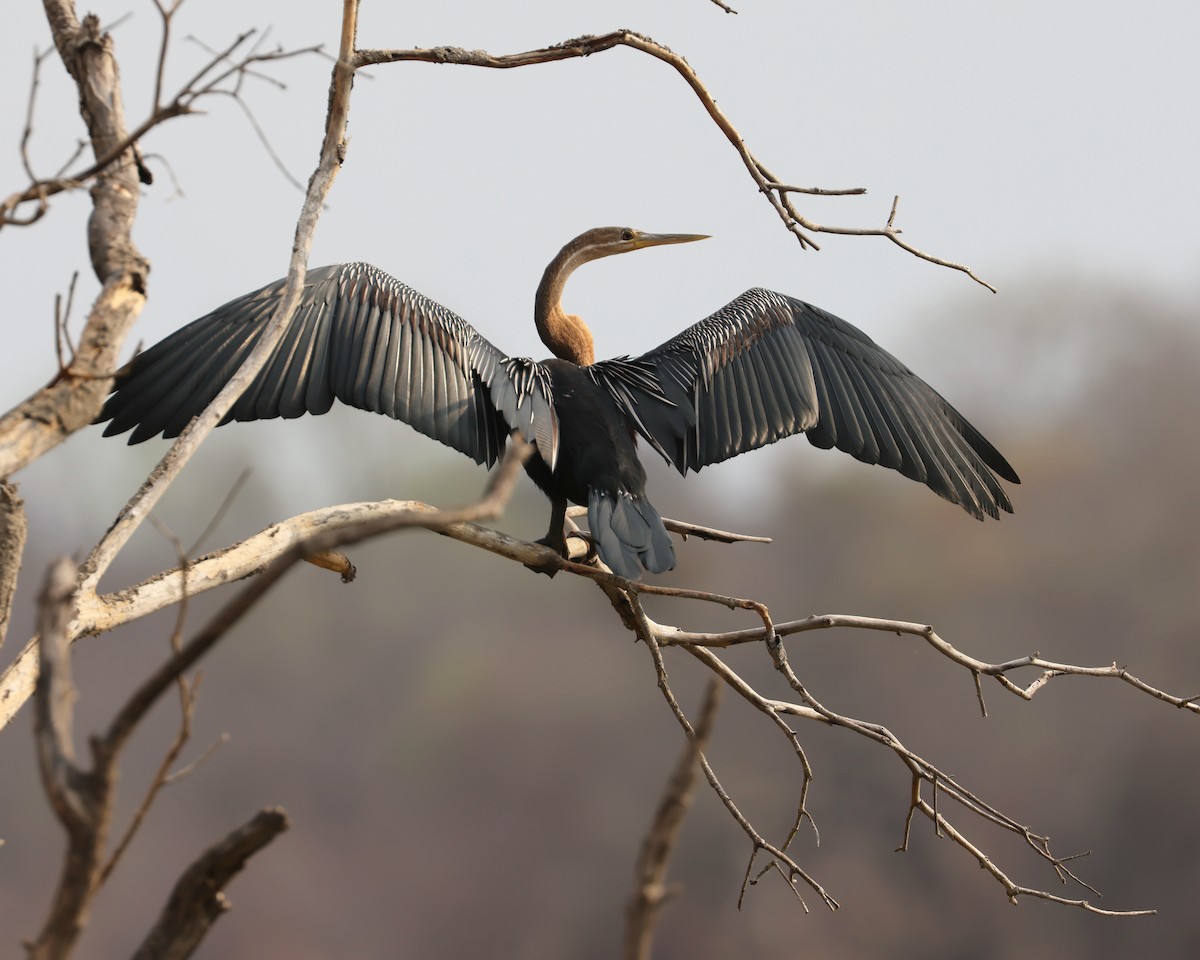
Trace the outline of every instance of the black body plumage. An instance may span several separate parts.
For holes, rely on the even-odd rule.
[[[1013,509],[996,476],[1017,483],[1017,473],[986,439],[933,389],[858,329],[819,308],[768,290],[753,289],[642,357],[608,360],[582,367],[565,360],[539,362],[506,356],[460,317],[369,264],[349,263],[309,271],[300,308],[272,357],[227,416],[226,422],[325,413],[335,400],[393,417],[489,466],[496,462],[511,430],[519,430],[538,450],[525,469],[555,505],[549,542],[562,548],[562,513],[568,500],[588,506],[590,530],[601,556],[615,572],[630,578],[672,568],[674,552],[658,513],[645,497],[645,472],[636,455],[635,433],[684,474],[802,431],[819,447],[836,447],[867,463],[878,463],[921,482],[978,518]],[[283,292],[282,280],[221,306],[138,355],[120,372],[99,421],[109,421],[105,436],[131,431],[130,443],[176,434],[216,396],[259,340]]]
[[[614,571],[628,578],[637,578],[641,567],[656,573],[674,568],[674,551],[660,516],[645,495],[646,473],[637,456],[633,430],[610,394],[582,368],[558,358],[543,362],[549,372],[559,437],[557,456],[553,470],[542,457],[526,461],[526,471],[554,504],[567,500],[588,507],[589,528],[600,554]]]

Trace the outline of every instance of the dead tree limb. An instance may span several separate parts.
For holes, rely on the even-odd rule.
[[[687,742],[665,787],[649,829],[643,838],[635,869],[635,889],[627,905],[623,954],[624,960],[649,960],[657,921],[662,908],[672,895],[672,891],[666,884],[666,873],[679,833],[692,801],[697,780],[698,761],[710,738],[720,703],[722,686],[715,676],[708,684],[695,727],[695,738]]]
[[[67,834],[67,850],[52,906],[37,938],[28,945],[29,955],[36,960],[58,960],[69,956],[88,919],[92,900],[110,871],[103,866],[115,797],[118,759],[130,736],[167,686],[180,682],[189,663],[175,655],[169,676],[162,670],[136,690],[102,735],[91,739],[92,765],[86,769],[77,762],[73,742],[73,703],[76,693],[72,680],[66,634],[77,569],[64,557],[51,566],[41,595],[39,620],[41,653],[35,715],[35,732],[40,771],[47,796]],[[267,810],[213,846],[183,874],[156,925],[138,953],[139,957],[188,957],[226,906],[222,890],[248,859],[288,826],[285,814]],[[151,803],[157,791],[153,786],[142,807]],[[124,840],[108,863],[114,863],[124,845]],[[184,713],[186,726],[190,704],[185,698]]]
[[[214,96],[231,97],[246,114],[273,160],[279,162],[242,94],[243,82],[249,77],[270,80],[268,76],[256,69],[259,65],[318,52],[323,48],[315,46],[290,50],[278,49],[261,51],[249,44],[259,33],[254,29],[240,34],[222,50],[208,49],[213,58],[183,84],[169,101],[162,101],[162,79],[171,42],[172,19],[180,4],[167,8],[156,2],[163,24],[153,105],[148,116],[101,152],[94,150],[92,164],[66,173],[78,157],[79,150],[67,160],[61,172],[50,178],[38,178],[30,165],[27,148],[34,126],[34,107],[43,53],[36,55],[26,123],[22,139],[22,160],[30,184],[0,200],[0,229],[6,226],[31,226],[49,211],[49,199],[59,194],[84,188],[102,175],[128,151],[133,152],[139,180],[148,184],[153,180],[139,153],[139,142],[156,128],[176,118],[198,113],[197,103]],[[30,203],[36,208],[28,214],[19,212]]]
[[[68,835],[68,848],[52,909],[29,953],[38,960],[66,958],[86,923],[90,903],[108,873],[103,866],[115,792],[118,761],[126,744],[159,698],[205,655],[305,553],[373,537],[394,528],[418,524],[390,519],[384,523],[369,521],[339,533],[319,532],[306,543],[297,544],[234,597],[186,644],[179,645],[168,659],[133,691],[102,734],[90,740],[92,764],[89,770],[77,765],[72,740],[72,707],[75,691],[71,681],[67,632],[76,580],[75,565],[65,558],[53,564],[43,591],[35,723],[40,767],[46,792]],[[240,868],[247,857],[287,826],[282,814],[272,814],[263,821],[254,821],[213,848],[185,874],[144,949],[157,949],[159,944],[196,944],[225,906],[219,890]],[[480,500],[439,521],[445,525],[461,518],[487,518],[503,510],[530,446],[516,437]],[[147,803],[157,791],[152,786]]]
[[[231,906],[223,890],[244,867],[248,859],[272,841],[291,825],[286,812],[278,808],[261,811],[204,852],[179,878],[155,925],[133,956],[134,960],[183,960],[193,953],[211,927]]]
[[[662,61],[674,69],[690,87],[714,123],[737,152],[758,190],[767,199],[787,230],[795,236],[803,248],[821,249],[810,234],[822,233],[867,237],[883,237],[920,259],[963,273],[992,292],[996,288],[975,274],[969,266],[927,253],[902,239],[895,223],[899,197],[894,197],[887,220],[883,227],[849,227],[821,224],[801,214],[792,201],[791,194],[799,192],[829,195],[849,195],[865,193],[865,188],[838,189],[798,188],[782,183],[747,147],[744,140],[687,60],[667,47],[642,34],[625,28],[600,35],[579,37],[545,48],[504,55],[493,55],[484,51],[445,46],[431,48],[399,50],[385,49],[356,51],[356,66],[408,61],[461,65],[495,69],[510,69],[596,55],[620,47],[627,47]]]
[[[202,414],[186,427],[140,489],[119,514],[112,527],[81,566],[81,591],[93,591],[111,562],[202,443],[261,370],[283,336],[299,303],[315,228],[325,201],[345,157],[347,146],[345,135],[354,67],[354,44],[357,28],[357,1],[344,0],[344,14],[339,54],[333,69],[325,132],[316,169],[310,179],[297,224],[284,292],[277,308],[261,338],[229,382]]]
[[[89,249],[94,272],[103,286],[90,312],[69,366],[59,370],[50,383],[0,418],[0,478],[12,475],[94,420],[108,391],[121,347],[145,303],[150,265],[134,245],[131,234],[142,184],[151,178],[138,151],[139,140],[164,122],[196,112],[196,102],[215,95],[228,95],[248,112],[240,86],[256,65],[314,52],[320,47],[259,52],[255,49],[235,57],[256,32],[244,32],[188,80],[170,102],[160,102],[161,82],[170,35],[171,18],[178,5],[160,9],[164,22],[158,69],[159,84],[151,114],[131,131],[126,124],[114,41],[91,14],[78,22],[72,2],[46,0],[45,5],[59,55],[80,92],[80,110],[88,129],[93,162],[84,169],[34,182],[0,201],[0,226],[33,224],[45,213],[50,196],[90,185],[93,207],[88,226]],[[25,149],[32,130],[33,97],[39,80],[36,69],[21,154],[32,177]],[[27,203],[37,203],[36,211],[26,217],[16,212]]]
[[[0,649],[6,637],[27,534],[27,521],[22,500],[15,485],[0,479]]]
[[[94,14],[77,21],[73,4],[62,0],[45,0],[46,12],[61,59],[79,89],[81,114],[87,127],[95,157],[112,157],[97,175],[91,190],[93,206],[88,225],[88,242],[93,269],[102,287],[83,328],[73,366],[76,376],[57,379],[0,418],[0,478],[7,477],[62,442],[71,433],[93,422],[109,386],[104,378],[115,369],[119,350],[144,305],[149,265],[133,243],[131,233],[140,194],[137,164],[126,127],[120,81],[112,37],[102,32]]]
[[[75,579],[75,565],[64,557],[53,564],[48,572],[40,599],[39,626],[41,653],[35,712],[35,733],[39,766],[45,792],[68,837],[67,853],[49,914],[37,939],[28,948],[32,960],[55,960],[68,956],[85,924],[93,893],[98,885],[102,853],[111,815],[108,799],[112,784],[109,770],[87,772],[77,764],[72,738],[74,689],[71,679],[69,651],[66,634]]]

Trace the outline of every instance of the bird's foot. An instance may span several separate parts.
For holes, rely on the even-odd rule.
[[[598,557],[598,550],[595,539],[589,534],[582,531],[575,530],[566,534],[564,539],[576,538],[583,541],[587,546],[587,551],[585,555],[579,562],[589,564],[593,563]],[[569,551],[565,551],[565,555],[570,560]]]

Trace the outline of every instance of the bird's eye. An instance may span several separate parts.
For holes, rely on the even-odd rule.
[[[627,229],[622,230],[621,237],[621,241],[630,241],[634,239],[635,233],[632,229]]]

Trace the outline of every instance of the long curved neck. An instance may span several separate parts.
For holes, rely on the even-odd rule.
[[[537,291],[535,302],[535,322],[540,338],[555,356],[581,366],[591,365],[595,361],[593,336],[585,322],[577,316],[568,314],[563,310],[561,300],[567,278],[578,266],[591,258],[569,245],[564,247],[546,269]]]

